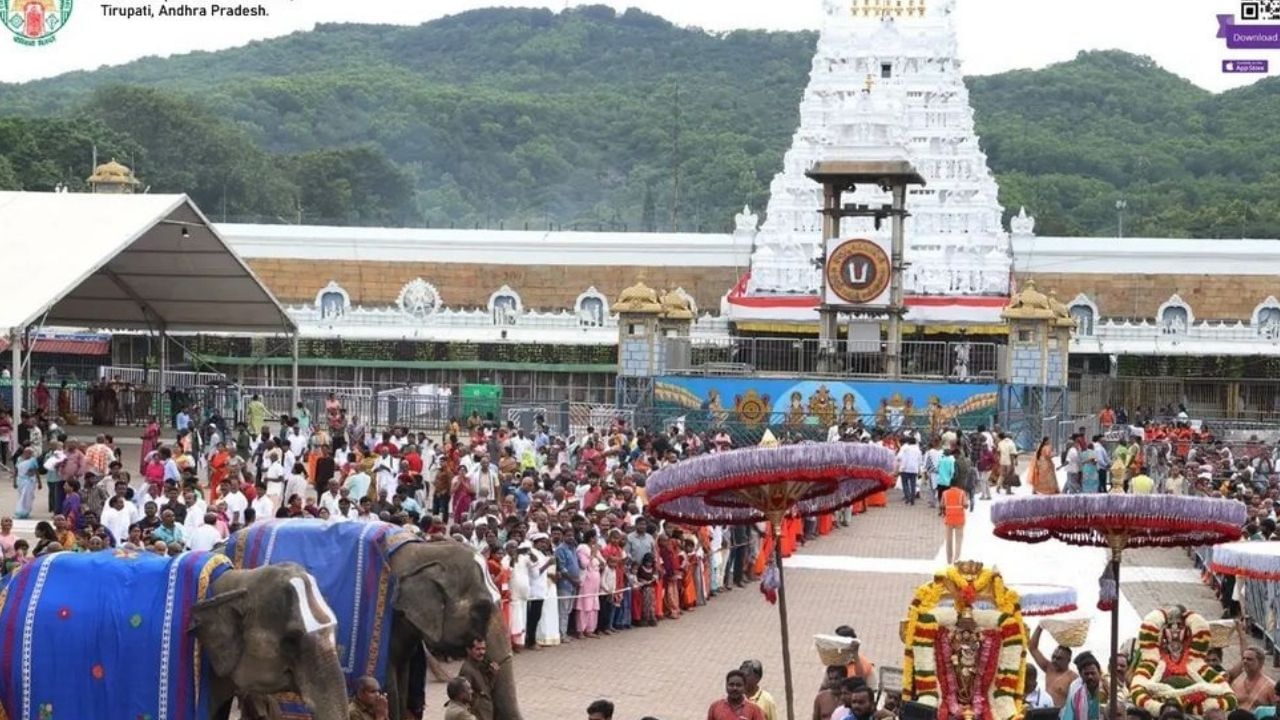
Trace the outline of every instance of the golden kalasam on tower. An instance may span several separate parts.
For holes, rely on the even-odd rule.
[[[659,301],[657,291],[641,282],[637,284],[627,288],[622,291],[613,306],[613,310],[617,312],[644,314],[662,314],[663,306]]]
[[[1019,291],[1010,298],[1010,304],[1001,312],[1001,317],[1005,319],[1030,319],[1053,320],[1056,316],[1048,297],[1038,291],[1033,280],[1027,280]]]
[[[690,300],[681,292],[673,290],[664,294],[661,299],[662,316],[667,319],[674,320],[692,320],[695,316]]]
[[[141,184],[130,168],[113,159],[105,163],[98,165],[91,176],[87,180],[94,192],[123,193],[131,192],[134,187]]]

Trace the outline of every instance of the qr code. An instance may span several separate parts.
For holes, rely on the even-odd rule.
[[[1241,0],[1241,20],[1280,20],[1280,0]]]

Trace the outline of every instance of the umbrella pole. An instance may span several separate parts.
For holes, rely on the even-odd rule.
[[[774,535],[774,559],[778,574],[779,585],[778,590],[778,604],[780,620],[787,720],[795,720],[793,697],[792,669],[789,644],[789,629],[785,583],[783,572],[783,562],[782,545],[783,525],[782,520],[773,523]]]
[[[1111,618],[1110,655],[1106,663],[1110,675],[1109,685],[1108,720],[1113,720],[1117,717],[1116,712],[1118,704],[1119,680],[1115,659],[1118,653],[1119,636],[1120,583],[1121,545],[1113,545],[1111,549],[1111,573],[1115,583],[1116,597],[1110,612]]]

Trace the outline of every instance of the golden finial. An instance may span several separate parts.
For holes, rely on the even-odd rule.
[[[902,0],[896,0],[896,3],[893,9],[894,14],[897,16],[901,16],[904,11],[903,4]]]

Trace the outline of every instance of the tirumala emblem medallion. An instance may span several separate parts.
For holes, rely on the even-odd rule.
[[[891,263],[889,257],[879,245],[869,240],[857,239],[841,243],[828,257],[824,269],[828,289],[843,301],[854,305],[871,303],[881,296],[889,286],[891,275]]]

